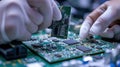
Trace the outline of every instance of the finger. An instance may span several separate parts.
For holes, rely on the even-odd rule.
[[[17,35],[17,37],[18,35],[17,40],[23,41],[24,40],[29,40],[31,36],[31,34],[27,29],[24,23],[19,24],[22,26],[20,27],[18,28]],[[23,29],[20,28],[22,27]]]
[[[43,21],[41,25],[39,25],[39,29],[43,29],[51,25],[52,20],[53,16],[53,11],[52,4],[51,0],[30,0],[31,5],[37,8],[39,8],[39,11],[43,17]]]
[[[37,22],[32,21],[27,14],[27,11],[24,9],[31,9],[28,7],[29,8],[20,7],[20,5],[17,5],[22,12],[23,12],[24,16],[22,16],[26,18],[23,18],[27,29],[30,33],[34,33],[38,30],[38,26],[37,25],[36,26]],[[41,21],[40,23],[37,19],[35,20],[39,22],[38,24],[41,23]],[[25,1],[24,0],[24,2],[25,2]],[[26,5],[27,7],[27,4]],[[32,14],[32,13],[31,12],[31,14]],[[21,13],[21,15],[22,15],[22,14]],[[37,15],[36,14],[36,16],[37,16]],[[41,19],[40,18],[40,20],[41,20]],[[33,24],[33,22],[34,22],[34,23]],[[36,23],[36,24],[35,25],[35,23]]]
[[[22,10],[24,14],[24,17],[26,17],[22,19],[26,20],[24,22],[28,31],[31,33],[35,33],[38,29],[38,26],[31,21],[31,20],[24,9],[22,9]]]
[[[101,14],[105,12],[103,11],[105,11],[107,7],[107,3],[105,3],[103,4],[95,10],[90,14],[87,16],[82,25],[80,31],[80,36],[79,34],[80,39],[83,39],[87,37],[90,31],[90,29],[93,24],[97,19],[100,15],[103,15]]]
[[[53,20],[60,20],[62,17],[61,13],[56,3],[52,0],[53,6]]]
[[[32,7],[38,8],[39,11],[43,17],[43,21],[41,25],[39,25],[39,30],[42,29],[43,29],[51,25],[52,20],[53,16],[53,14],[52,1],[50,0],[28,0],[28,1]]]
[[[34,24],[39,25],[42,23],[43,19],[42,15],[36,10],[30,7],[26,1],[24,2],[25,8],[25,9],[28,15]]]
[[[99,34],[103,37],[108,38],[113,38],[115,34],[113,30],[114,29],[108,28],[101,34]]]
[[[34,32],[38,31],[38,26],[33,23],[32,22],[31,20],[27,20],[25,23],[27,30],[31,33],[36,33]]]
[[[115,11],[112,7],[108,7],[106,11],[98,18],[92,26],[90,30],[90,32],[94,35],[98,35],[102,33],[113,21],[117,19],[117,15],[116,10]]]
[[[20,16],[22,15],[20,8],[19,7],[18,4],[15,3],[10,3],[7,5],[7,8],[4,10],[4,14],[5,14],[5,19],[3,19],[5,23],[5,31],[8,34],[6,36],[8,36],[9,39],[10,39],[11,41],[13,40],[16,39],[17,36],[16,36],[17,28],[21,26],[19,26],[17,27],[18,24],[17,23],[22,23],[20,21],[24,19],[21,19],[21,17]],[[21,20],[20,19],[21,19]]]
[[[102,37],[111,38],[119,39],[120,37],[116,37],[119,36],[120,32],[119,28],[120,30],[120,26],[118,25],[114,25],[113,27],[109,28],[106,29],[101,35]]]
[[[120,25],[120,20],[116,20],[110,24],[109,27],[110,28],[114,26],[115,25]]]
[[[89,34],[89,30],[92,25],[92,23],[90,21],[86,20],[85,20],[82,25],[80,29],[80,33],[79,36],[81,40],[85,39],[88,35]]]
[[[52,22],[53,15],[53,11],[52,4],[51,0],[45,0],[47,1],[44,0],[44,5],[45,3],[44,7],[42,3],[40,9],[40,12],[43,16],[44,20],[43,23],[39,26],[39,30],[43,29],[50,26]]]
[[[16,40],[20,40],[21,41],[25,40],[29,40],[31,36],[31,33],[27,30],[26,26],[22,20],[20,19],[19,18],[20,23],[19,21],[16,26],[17,26],[16,36]],[[22,17],[22,19],[23,19],[23,18]],[[20,25],[22,26],[19,26]]]
[[[5,22],[6,20],[5,30],[8,36],[11,41],[17,39],[22,38],[24,40],[29,39],[27,38],[31,35],[30,34],[26,29],[24,25],[25,25],[24,22],[24,17],[21,9],[18,4],[10,4],[9,4],[7,9],[6,7],[6,17]],[[22,33],[20,32],[24,32],[24,34]]]
[[[42,15],[33,9],[31,7],[31,10],[27,10],[27,12],[30,18],[34,24],[39,25],[43,22],[43,18]]]
[[[22,14],[21,15],[22,15],[22,17],[25,17],[22,20],[25,20],[23,21],[25,24],[27,29],[30,33],[35,33],[38,30],[38,27],[37,24],[41,23],[41,22],[39,22],[39,20],[37,19],[35,20],[34,18],[37,18],[37,17],[35,17],[31,19],[27,11],[29,10],[30,11],[29,9],[30,9],[27,4],[26,1],[21,1],[21,2],[25,2],[21,4],[24,4],[25,7],[22,6],[20,6],[20,4],[17,5],[20,11],[21,10]],[[35,14],[36,16],[40,16]],[[34,19],[32,22],[31,20]],[[33,13],[31,12],[31,14]],[[36,21],[35,23],[34,21]],[[41,21],[41,18],[40,21]],[[24,16],[23,16],[24,15]],[[38,21],[38,22],[37,21]]]

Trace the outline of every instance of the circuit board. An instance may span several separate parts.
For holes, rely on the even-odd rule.
[[[66,38],[67,38],[68,34],[69,25],[70,21],[71,9],[71,7],[67,7],[63,6],[65,7],[61,6],[60,8],[62,15],[62,19],[59,21],[53,21],[50,27],[48,27],[52,29],[51,36],[53,37]]]
[[[81,42],[78,36],[79,35],[73,32],[75,31],[70,31],[71,29],[71,27],[69,27],[69,23],[70,13],[71,8],[69,7],[60,7],[61,13],[62,11],[62,16],[63,16],[61,20],[59,21],[53,22],[51,26],[49,27],[53,30],[52,31],[48,31],[50,30],[48,29],[41,31],[38,32],[32,36],[30,41],[26,41],[24,42],[25,46],[26,46],[35,53],[47,61],[47,62],[52,63],[61,61],[70,59],[75,58],[76,58],[87,55],[95,54],[99,53],[103,53],[105,50],[106,49],[112,49],[114,44],[114,43],[107,42],[100,39],[97,39],[93,37],[91,37],[82,41]]]
[[[49,34],[45,34],[45,29],[43,34],[43,31],[38,32],[40,33],[35,34],[32,36],[30,41],[28,41],[24,42],[27,47],[29,48],[41,57],[48,61],[50,63],[52,63],[65,60],[79,57],[86,55],[96,54],[97,53],[101,53],[105,51],[103,50],[110,48],[108,49],[112,49],[114,44],[116,43],[112,43],[108,42],[98,39],[90,39],[86,40],[88,39],[81,41],[79,41],[79,37],[77,37],[77,35],[75,33],[71,32],[68,33],[68,38],[66,39],[62,39],[54,37],[50,37],[50,35]]]
[[[66,65],[65,62],[70,61],[70,63],[71,63],[76,60],[79,61],[81,60],[82,56],[90,55],[94,55],[95,54],[94,58],[97,59],[99,59],[104,56],[101,53],[105,53],[103,52],[107,49],[111,49],[114,48],[117,43],[115,42],[110,42],[104,41],[100,38],[96,36],[90,37],[82,41],[80,41],[78,34],[80,27],[80,25],[69,25],[70,11],[70,7],[62,7],[59,9],[63,10],[60,12],[64,12],[61,14],[64,15],[63,19],[59,21],[54,21],[52,26],[50,28],[52,29],[46,29],[38,32],[32,35],[31,39],[29,41],[25,41],[22,43],[25,43],[20,45],[25,46],[27,47],[25,47],[28,52],[27,51],[27,56],[25,58],[21,58],[7,61],[4,57],[3,58],[0,54],[0,67],[67,67],[63,65]],[[59,22],[63,22],[66,21],[66,23],[61,23]],[[13,54],[13,55],[15,54],[19,54],[17,52]],[[56,30],[56,27],[60,27],[58,28]],[[101,54],[99,56],[98,53],[99,53]],[[18,43],[16,42],[16,44],[20,44]],[[22,52],[23,53],[22,50],[20,54],[21,54]],[[55,23],[58,22],[57,24]],[[53,29],[52,31],[50,30]],[[62,33],[60,32],[63,31]],[[4,52],[7,50],[3,51]],[[18,50],[17,48],[16,50]]]
[[[0,58],[0,67],[29,67],[30,64],[34,63],[38,63],[40,66],[41,64],[44,65],[43,61],[42,63],[40,59],[38,61],[38,57],[37,57],[32,53],[29,51],[28,52],[28,56],[26,58],[22,58],[13,60],[8,60],[10,61],[5,60],[1,55]]]

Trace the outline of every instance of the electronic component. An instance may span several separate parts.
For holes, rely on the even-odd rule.
[[[70,59],[75,58],[82,57],[80,56],[95,54],[102,53],[107,49],[112,49],[114,44],[116,43],[112,43],[104,41],[100,39],[95,39],[94,37],[90,36],[89,38],[82,41],[79,40],[79,38],[78,34],[75,33],[67,30],[70,30],[68,29],[69,19],[68,19],[70,15],[70,7],[60,7],[60,9],[62,13],[63,17],[61,21],[59,21],[53,22],[51,26],[49,27],[52,29],[51,38],[50,35],[46,29],[44,30],[42,30],[38,32],[31,37],[31,39],[35,39],[34,40],[26,41],[23,42],[25,45],[26,46],[35,53],[39,56],[43,58],[50,63],[52,63],[56,62]]]
[[[15,59],[22,58],[27,56],[27,49],[24,47],[22,42],[14,41],[16,42],[12,42],[9,44],[4,44],[0,45],[0,52],[6,60],[10,60]]]
[[[81,45],[80,46],[76,46],[76,48],[84,52],[90,52],[91,50],[91,49]]]
[[[66,22],[65,17],[63,17],[61,21],[57,22],[52,24],[51,29],[53,29],[51,34],[51,38],[50,35],[46,29],[44,30],[42,30],[38,32],[31,37],[31,39],[32,39],[34,40],[26,41],[23,42],[25,46],[26,46],[35,53],[39,56],[43,58],[50,63],[52,63],[65,60],[75,58],[82,57],[80,56],[95,54],[102,53],[107,49],[112,49],[116,43],[112,42],[114,43],[107,42],[100,39],[95,39],[95,37],[90,36],[89,38],[82,41],[79,40],[79,38],[78,34],[74,33],[75,32],[68,31],[68,28],[64,28],[60,27],[65,25],[68,26],[68,22],[67,23],[67,24],[61,24],[65,22]],[[67,18],[67,22],[68,20],[68,18],[70,14],[69,15],[70,11],[70,8],[68,7],[60,7],[61,11],[62,11],[63,15],[68,16]],[[68,39],[65,39],[66,38]]]
[[[57,39],[52,39],[53,42],[59,42],[59,40]]]
[[[52,37],[48,37],[50,36],[41,39],[41,37],[46,36],[48,35],[44,33],[46,32],[44,31],[43,30],[44,34],[43,33],[41,34],[42,31],[37,34],[31,37],[34,38],[36,37],[38,39],[34,41],[26,41],[24,42],[25,46],[26,46],[37,54],[41,57],[48,61],[50,63],[52,63],[65,60],[79,57],[86,55],[101,53],[105,51],[105,50],[109,48],[110,49],[112,49],[114,44],[115,46],[116,44],[117,43],[112,43],[104,41],[100,39],[96,39],[96,40],[93,38],[92,40],[94,40],[96,41],[92,42],[91,43],[91,39],[84,40],[83,41],[79,41],[79,39],[78,35],[75,35],[75,33],[69,31],[68,35],[68,39],[64,39]]]
[[[56,57],[62,57],[62,55],[60,54],[55,54]]]
[[[32,47],[37,48],[42,48],[44,46],[37,44],[32,44]]]
[[[2,56],[0,56],[0,67],[107,67],[111,64],[111,65],[115,65],[116,63],[116,67],[120,67],[120,60],[118,60],[119,58],[120,53],[119,48],[115,49],[113,49],[116,44],[118,43],[114,42],[110,42],[104,41],[101,39],[95,36],[91,36],[84,40],[80,41],[78,35],[79,29],[81,25],[80,25],[75,22],[74,23],[72,28],[71,26],[68,30],[67,28],[69,21],[67,18],[69,17],[63,17],[61,21],[53,21],[53,24],[51,28],[53,29],[53,32],[51,29],[47,29],[36,32],[38,33],[33,34],[30,40],[28,41],[23,41],[24,45],[22,45],[22,43],[18,41],[17,42],[15,41],[10,43],[3,46],[0,45],[2,48],[2,50],[0,50],[1,54],[0,55],[3,55],[3,56],[7,54],[10,58],[14,56],[16,57],[16,54],[21,56],[22,54],[26,54],[26,52],[23,52],[27,50],[27,54],[29,54],[24,58],[17,59],[8,61],[9,60],[5,60]],[[60,10],[64,12],[61,13],[65,16],[71,15],[69,13],[70,10],[69,7],[60,7]],[[109,49],[108,53],[104,55],[104,52],[107,50],[105,49]],[[24,51],[23,46],[24,48],[26,47],[30,49],[31,50],[25,49]],[[78,20],[74,19],[75,20],[78,22]],[[66,12],[63,11],[65,10]],[[64,23],[61,22],[66,22]],[[83,55],[83,60],[82,58]],[[74,26],[74,30],[73,28]],[[52,31],[52,33],[50,32]],[[4,47],[4,51],[3,49]],[[105,63],[104,61],[105,59]],[[107,64],[108,66],[106,66]],[[23,50],[20,50],[21,49]],[[3,51],[3,54],[2,53]],[[61,61],[63,62],[60,62]]]
[[[51,36],[53,37],[66,38],[67,38],[68,34],[69,20],[71,11],[71,7],[60,7],[60,8],[62,15],[62,19],[59,21],[53,21],[50,27],[48,27],[52,29]]]
[[[80,43],[78,41],[71,39],[69,40],[64,40],[63,42],[70,45],[76,44]]]

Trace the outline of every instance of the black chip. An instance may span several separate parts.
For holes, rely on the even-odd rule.
[[[55,54],[56,57],[62,57],[62,55],[60,54]]]
[[[74,40],[70,39],[72,40],[68,40],[62,41],[65,43],[71,45],[80,43],[78,41]]]
[[[57,39],[52,39],[53,42],[59,42],[59,40]]]
[[[76,48],[84,52],[89,52],[93,49],[88,48],[84,46],[77,46]]]
[[[99,46],[98,46],[95,48],[101,50],[103,48]]]
[[[30,45],[34,48],[42,48],[43,46],[38,43],[36,44],[35,44]]]
[[[34,38],[31,38],[30,41],[36,41],[38,39]]]

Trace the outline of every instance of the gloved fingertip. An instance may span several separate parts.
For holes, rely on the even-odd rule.
[[[86,38],[86,36],[80,35],[79,34],[79,39],[82,40]]]
[[[58,21],[62,19],[62,17],[61,13],[53,17],[54,22],[55,21]]]
[[[84,27],[83,26],[80,30],[79,36],[80,40],[81,40],[85,39],[88,35],[88,30],[87,32],[88,29]]]
[[[82,25],[80,29],[80,31],[79,35],[80,39],[84,39],[88,36],[91,25],[92,27],[92,22],[88,21],[90,20],[85,20]]]
[[[108,28],[101,34],[99,35],[106,38],[113,38],[114,37],[114,33],[113,30],[112,30]]]
[[[90,34],[94,35],[98,35],[102,33],[103,33],[104,29],[103,28],[100,24],[95,24],[91,27],[90,32]]]
[[[58,21],[62,19],[62,15],[61,12],[56,3],[52,0],[53,6],[53,20],[54,20]]]

